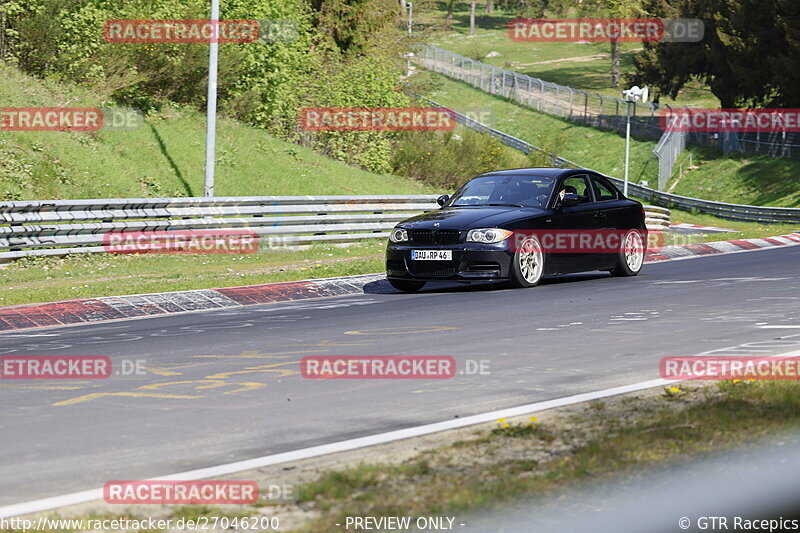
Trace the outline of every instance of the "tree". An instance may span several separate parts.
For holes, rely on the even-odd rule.
[[[328,41],[333,43],[338,49],[350,55],[356,55],[365,52],[381,35],[388,36],[400,13],[400,7],[397,0],[312,0],[311,5],[317,16],[317,29]]]
[[[689,0],[648,0],[648,8],[658,15],[673,18],[697,18],[705,22],[705,35],[700,43],[658,42],[644,44],[644,51],[634,57],[635,75],[631,78],[631,82],[654,85],[662,93],[674,98],[691,79],[706,83],[724,108],[767,105],[793,107],[800,107],[800,76],[800,6],[796,0],[708,0],[700,4]]]
[[[635,17],[643,15],[646,12],[644,8],[641,0],[590,0],[582,5],[584,10],[592,11],[596,14],[608,18],[618,19]],[[621,54],[620,43],[618,39],[612,39],[610,43],[611,61],[611,86],[618,89],[620,85],[621,69]]]
[[[451,25],[452,25],[454,5],[455,5],[455,0],[448,0],[447,7],[447,13],[445,21],[445,26],[444,24],[445,29],[450,29]]]
[[[470,21],[470,30],[469,35],[474,35],[475,31],[475,23],[476,1],[478,0],[472,0],[471,2]]]
[[[493,13],[494,4],[494,0],[486,0],[486,4],[485,6],[484,13],[489,14]]]

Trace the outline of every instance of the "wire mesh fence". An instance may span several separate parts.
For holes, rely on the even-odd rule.
[[[686,140],[686,133],[679,131],[665,131],[653,151],[658,158],[659,162],[658,189],[663,190],[671,177],[673,172],[675,162],[685,146]]]
[[[660,139],[664,131],[661,124],[661,111],[671,107],[654,103],[628,102],[620,98],[598,94],[557,84],[483,63],[436,46],[423,45],[418,59],[425,68],[471,85],[488,93],[501,96],[538,111],[599,128],[624,132],[628,111],[631,119],[631,136]],[[782,132],[710,133],[688,132],[683,135],[682,146],[689,142],[721,150],[725,153],[736,151],[744,153],[761,153],[776,157],[800,157],[800,135],[796,132]]]

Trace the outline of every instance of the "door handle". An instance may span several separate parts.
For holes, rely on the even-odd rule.
[[[606,214],[602,212],[597,212],[599,213],[595,213],[594,217],[597,218],[606,218]]]

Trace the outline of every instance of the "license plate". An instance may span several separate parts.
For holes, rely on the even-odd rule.
[[[447,261],[452,260],[452,250],[412,250],[411,255],[411,260],[424,260]]]

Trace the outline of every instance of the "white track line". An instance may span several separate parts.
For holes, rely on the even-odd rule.
[[[514,407],[471,416],[353,439],[287,452],[154,478],[154,480],[169,480],[182,481],[212,478],[273,465],[317,457],[329,454],[349,451],[362,448],[469,426],[494,421],[500,418],[508,418],[638,391],[674,383],[674,380],[655,379],[648,381]],[[103,499],[103,488],[97,488],[43,499],[0,507],[0,518],[7,518]]]

